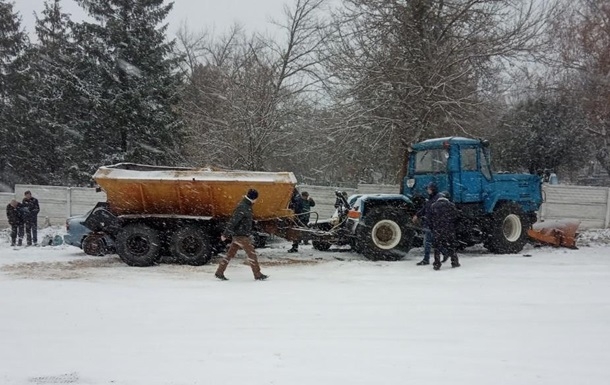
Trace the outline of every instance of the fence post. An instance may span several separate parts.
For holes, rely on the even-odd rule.
[[[608,191],[606,205],[606,209],[605,224],[604,228],[608,228],[610,224],[610,188],[608,188]]]
[[[71,195],[71,191],[72,191],[70,187],[67,187],[66,204],[66,214],[67,214],[66,218],[70,218],[72,213],[71,208],[72,208]]]

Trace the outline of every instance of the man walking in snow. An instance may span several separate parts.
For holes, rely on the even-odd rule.
[[[310,197],[308,192],[304,191],[301,194],[303,209],[302,222],[306,225],[308,225],[310,218],[310,214],[311,208],[315,206],[315,201]]]
[[[315,201],[310,197],[308,192],[304,191],[301,194],[303,209],[302,221],[304,225],[309,226],[310,214],[311,208],[315,206]],[[303,242],[304,244],[308,244],[308,240],[304,240]]]
[[[25,215],[24,219],[27,244],[29,246],[33,244],[37,246],[37,217],[40,210],[38,200],[32,196],[31,191],[25,191],[24,196],[22,203],[25,209]]]
[[[304,210],[303,198],[296,188],[293,191],[293,193],[289,207],[295,213],[295,217],[296,221],[299,226],[306,226],[306,224],[302,221]],[[299,252],[298,251],[299,240],[294,240],[291,249],[288,250],[289,253]]]
[[[422,260],[416,264],[418,265],[429,265],[430,261],[430,255],[433,243],[433,236],[430,225],[430,213],[431,207],[437,200],[439,198],[438,187],[435,182],[430,182],[427,186],[428,199],[424,205],[416,214],[413,218],[414,223],[421,217],[422,226],[424,234],[424,256]]]
[[[22,246],[22,241],[24,234],[23,207],[17,200],[13,199],[7,206],[6,210],[8,222],[11,227],[11,246]]]
[[[445,196],[441,194],[430,207],[429,216],[429,223],[433,239],[433,246],[435,249],[433,266],[435,270],[439,270],[441,266],[440,256],[441,252],[445,257],[444,261],[450,257],[452,268],[460,267],[456,250],[456,227],[459,216],[459,211],[453,203]]]
[[[247,262],[251,267],[255,280],[265,280],[269,276],[262,274],[254,248],[250,239],[252,233],[253,217],[252,206],[258,198],[258,192],[254,189],[250,189],[236,208],[221,237],[223,241],[230,237],[233,238],[225,257],[220,262],[216,272],[215,277],[221,280],[229,280],[225,277],[224,273],[230,261],[241,247],[247,255]]]

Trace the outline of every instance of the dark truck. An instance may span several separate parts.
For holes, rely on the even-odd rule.
[[[463,214],[457,229],[460,246],[465,247],[481,243],[490,251],[496,253],[519,253],[527,241],[527,231],[537,219],[537,211],[542,203],[541,182],[539,176],[528,174],[493,173],[492,169],[489,143],[484,140],[454,137],[427,140],[410,146],[406,174],[402,181],[399,194],[369,194],[349,197],[351,202],[337,194],[337,199],[345,202],[340,210],[339,220],[332,223],[324,222],[313,226],[322,230],[331,231],[338,236],[333,239],[318,241],[313,246],[323,251],[332,243],[351,244],[354,250],[373,260],[396,260],[402,258],[414,244],[418,231],[411,218],[418,209],[422,207],[427,197],[426,188],[430,182],[435,182],[441,191],[445,191]]]

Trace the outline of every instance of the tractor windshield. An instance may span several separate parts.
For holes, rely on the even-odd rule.
[[[432,173],[447,172],[447,164],[448,154],[447,150],[443,149],[432,149],[425,151],[417,152],[415,160],[415,173]]]

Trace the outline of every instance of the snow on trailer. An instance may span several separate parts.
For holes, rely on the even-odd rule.
[[[117,215],[136,214],[165,214],[197,216],[229,217],[249,188],[256,188],[259,192],[259,198],[253,208],[255,219],[262,219],[289,215],[288,205],[297,181],[292,172],[263,172],[228,170],[217,170],[209,168],[189,168],[154,166],[125,163],[115,165],[100,167],[93,177],[107,195],[107,202],[111,211]]]

